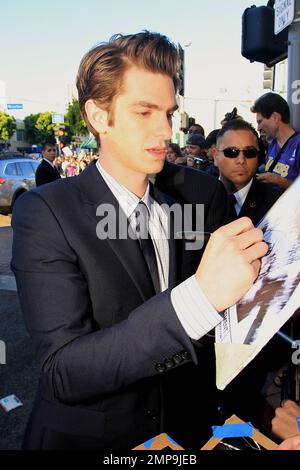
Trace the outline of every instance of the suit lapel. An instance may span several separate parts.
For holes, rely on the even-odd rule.
[[[54,167],[48,163],[48,162],[43,159],[42,162],[43,165],[46,170],[52,175],[56,177],[60,176],[59,172],[55,166]]]
[[[103,240],[99,239],[98,243],[106,243],[108,248],[111,249],[114,254],[126,270],[133,283],[134,283],[141,297],[145,301],[155,294],[151,278],[148,272],[145,261],[140,249],[138,241],[128,237],[124,239],[119,238],[119,234],[120,220],[127,228],[127,219],[124,213],[120,208],[119,204],[100,174],[94,163],[91,163],[87,169],[78,176],[77,181],[80,187],[86,210],[97,226],[101,219],[99,215],[97,217],[97,209],[103,205],[109,205],[116,215],[116,238],[107,238]]]
[[[247,196],[239,214],[239,218],[245,216],[249,217],[253,220],[257,211],[257,202],[259,197],[258,193],[259,189],[257,186],[254,178],[253,181],[249,190]]]
[[[169,248],[169,279],[168,277],[169,288],[173,287],[177,284],[178,278],[178,248],[180,241],[175,239],[174,228],[174,215],[172,211],[168,211],[168,222],[170,231],[168,240]],[[150,194],[159,204],[163,204],[170,207],[177,202],[174,199],[158,190],[156,187],[151,184],[150,187]]]

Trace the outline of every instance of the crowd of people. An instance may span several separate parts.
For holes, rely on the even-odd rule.
[[[14,235],[12,266],[17,282],[19,296],[27,327],[35,346],[41,367],[39,388],[24,440],[24,449],[76,449],[119,450],[129,449],[164,431],[187,449],[198,449],[211,436],[211,425],[234,414],[264,430],[265,405],[261,390],[268,374],[290,358],[282,356],[276,339],[268,345],[222,394],[216,390],[212,331],[222,321],[224,310],[241,299],[258,276],[261,259],[268,251],[262,231],[254,226],[300,173],[300,138],[290,124],[288,104],[278,94],[270,93],[262,96],[253,105],[260,134],[234,110],[226,114],[220,126],[205,137],[203,126],[196,124],[189,129],[186,148],[182,149],[170,141],[172,134],[172,113],[177,109],[176,92],[178,85],[178,49],[164,36],[146,31],[133,35],[118,35],[94,48],[85,55],[79,67],[77,85],[81,112],[89,130],[100,144],[99,157],[88,164],[87,158],[57,157],[55,147],[47,142],[43,149],[43,159],[36,173],[37,189],[27,193],[16,202],[12,220]],[[171,232],[166,236],[170,215],[164,208],[175,201],[183,208],[192,205],[194,218],[200,203],[204,209],[204,230],[212,234],[204,250],[190,250]],[[268,419],[269,431],[282,440],[296,433],[295,416],[299,411],[296,404],[279,406]],[[126,220],[125,228],[132,236],[116,235],[123,216]],[[106,236],[112,220],[114,224],[113,237]],[[115,211],[110,220],[107,215],[111,208]],[[289,441],[282,447],[295,445]]]
[[[95,154],[82,150],[77,154],[75,151],[72,156],[67,156],[63,155],[55,157],[54,163],[61,177],[70,177],[75,176],[82,172],[88,165],[91,161],[99,157]]]
[[[35,174],[36,186],[39,186],[56,180],[62,178],[69,178],[80,174],[88,165],[92,161],[98,158],[98,156],[92,153],[88,153],[81,149],[79,153],[69,151],[70,155],[63,155],[58,156],[56,145],[50,142],[45,142],[42,147],[42,160]]]

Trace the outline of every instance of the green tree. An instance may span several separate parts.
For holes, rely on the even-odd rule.
[[[7,142],[11,137],[15,131],[16,129],[16,122],[15,118],[3,112],[0,112],[0,143]]]
[[[36,122],[35,126],[38,132],[38,143],[52,142],[54,143],[55,142],[54,131],[56,126],[57,125],[52,123],[52,112],[43,112],[45,113],[40,113],[36,121]]]
[[[40,114],[39,113],[37,114],[31,114],[27,116],[24,118],[25,134],[25,138],[30,144],[34,144],[38,143],[38,131],[36,127],[35,128],[36,122]]]
[[[24,119],[25,131],[25,137],[27,141],[31,144],[41,144],[47,142],[55,142],[54,132],[55,124],[52,124],[51,112],[43,112],[45,113],[31,114]]]
[[[77,99],[73,98],[71,103],[69,103],[67,112],[65,115],[65,122],[67,126],[68,124],[70,135],[71,137],[76,136],[80,136],[87,135],[88,131],[85,123],[81,115],[79,103]]]

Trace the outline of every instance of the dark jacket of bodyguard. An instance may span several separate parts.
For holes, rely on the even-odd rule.
[[[262,183],[254,177],[250,188],[246,198],[244,202],[238,215],[240,217],[246,216],[250,218],[255,226],[257,225],[275,203],[280,196],[281,196],[283,191],[273,186]]]
[[[49,183],[61,178],[59,172],[53,163],[56,156],[56,147],[52,144],[48,143],[43,146],[43,158],[41,162],[36,171],[35,178],[36,186],[38,186]]]
[[[166,142],[172,135],[171,116],[176,106],[175,94],[178,65],[178,50],[166,37],[156,33],[144,32],[126,36],[119,35],[89,51],[81,62],[77,79],[81,110],[89,128],[101,142],[101,157],[78,176],[44,185],[20,197],[15,205],[12,224],[14,229],[12,268],[16,277],[19,296],[27,328],[33,341],[40,364],[40,385],[24,439],[24,449],[76,449],[119,450],[130,449],[164,431],[168,433],[184,447],[198,449],[211,433],[210,427],[215,421],[214,378],[214,363],[202,338],[223,319],[219,312],[233,303],[237,284],[250,286],[257,272],[249,273],[249,262],[241,263],[235,287],[226,284],[224,298],[214,288],[214,282],[223,283],[214,255],[217,249],[219,264],[229,263],[229,273],[238,271],[231,259],[236,254],[241,259],[238,243],[233,244],[229,260],[224,246],[234,237],[251,228],[251,221],[233,222],[228,229],[221,227],[222,235],[209,241],[212,252],[204,257],[200,265],[201,278],[194,273],[202,250],[189,250],[184,240],[176,238],[170,222],[170,235],[151,253],[150,245],[139,239],[118,235],[120,219],[132,228],[136,219],[121,210],[124,200],[118,196],[126,193],[126,200],[136,206],[151,194],[153,208],[158,212],[173,203],[170,197],[148,183],[148,175],[160,173],[164,165]],[[224,216],[224,187],[218,182],[203,175],[201,186],[193,180],[194,176],[183,168],[175,176],[180,202],[184,202],[184,181],[189,182],[193,191],[187,191],[186,201],[204,204],[204,229],[211,232],[222,223]],[[114,222],[115,235],[99,231],[99,223],[105,219],[105,208],[119,215]],[[160,290],[156,288],[154,270],[147,269],[153,254],[162,273]],[[251,248],[257,259],[264,254],[258,236]],[[191,310],[185,306],[192,298],[194,303]],[[172,220],[171,210],[167,216]]]
[[[40,186],[44,184],[50,183],[56,180],[61,178],[59,173],[55,166],[53,166],[44,159],[43,159],[37,169],[36,172],[35,176],[36,186]]]

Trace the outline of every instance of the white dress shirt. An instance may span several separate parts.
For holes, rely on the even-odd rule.
[[[236,199],[235,208],[237,214],[238,216],[240,212],[243,205],[245,201],[249,191],[253,182],[253,177],[248,184],[240,190],[233,193]]]

